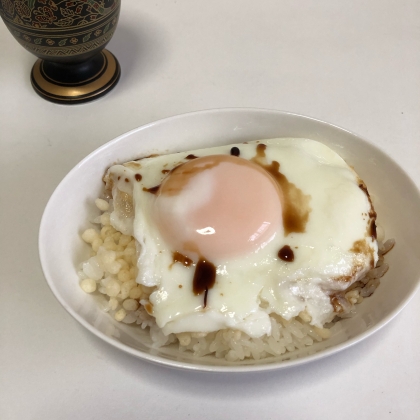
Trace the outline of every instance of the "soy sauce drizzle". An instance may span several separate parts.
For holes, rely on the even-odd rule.
[[[137,173],[136,172],[135,177],[136,181],[139,182],[142,180],[142,175]]]
[[[289,245],[286,245],[282,247],[278,253],[278,257],[282,260],[288,262],[293,262],[294,260],[294,253],[292,249],[291,249]]]
[[[370,223],[370,234],[372,238],[372,239],[376,240],[377,238],[377,230],[375,220],[376,219],[372,219]]]
[[[231,155],[235,156],[239,156],[240,154],[240,149],[237,147],[235,146],[231,148],[230,153]]]
[[[256,148],[256,157],[259,158],[265,158],[266,156],[265,151],[267,147],[265,144],[258,144]]]
[[[265,170],[271,174],[279,185],[284,196],[283,209],[283,224],[285,233],[285,237],[292,232],[301,233],[305,232],[311,209],[309,203],[311,197],[310,195],[306,195],[294,184],[288,181],[285,175],[280,172],[280,164],[276,161],[272,161],[271,165],[261,165]]]
[[[216,277],[216,267],[211,263],[202,258],[200,258],[196,265],[193,281],[193,291],[195,295],[201,295],[204,291],[204,309],[207,305],[207,300],[208,290],[214,286]]]
[[[187,267],[189,267],[193,262],[190,258],[176,251],[172,253],[173,260],[173,264],[177,262],[178,262]],[[171,265],[172,267],[172,264]]]
[[[194,159],[199,158],[193,154],[190,154],[186,156],[185,159],[191,160]]]
[[[376,225],[375,221],[376,221],[377,214],[375,210],[374,209],[371,197],[366,186],[362,180],[359,180],[359,187],[366,195],[370,204],[371,208],[369,212],[370,221],[370,225],[368,227],[368,231],[373,240],[376,240],[377,238]]]
[[[148,193],[156,194],[158,191],[160,187],[160,185],[157,185],[157,186],[149,188],[143,187],[143,191],[150,192]]]
[[[252,161],[260,166],[271,175],[280,187],[281,194],[284,234],[286,236],[293,232],[300,233],[305,232],[307,223],[309,219],[309,215],[311,211],[309,204],[311,197],[310,195],[306,195],[294,184],[290,182],[285,175],[280,172],[280,162],[273,160],[269,165],[266,159],[266,153],[267,145],[262,143],[261,143],[256,146],[256,155],[250,160]]]

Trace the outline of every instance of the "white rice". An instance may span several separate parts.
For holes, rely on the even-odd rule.
[[[119,322],[136,325],[140,328],[149,330],[150,336],[156,348],[176,343],[180,352],[191,351],[197,356],[213,355],[228,361],[257,360],[303,350],[330,337],[334,322],[321,329],[310,325],[310,316],[304,311],[299,316],[288,321],[275,314],[270,315],[272,335],[259,338],[252,338],[240,331],[228,329],[210,333],[182,333],[165,336],[157,325],[151,313],[150,295],[155,289],[136,284],[137,274],[137,259],[136,240],[117,231],[110,224],[110,215],[113,205],[112,200],[96,199],[95,204],[103,213],[92,221],[98,228],[85,230],[82,234],[82,239],[91,246],[91,257],[80,265],[79,275],[81,288],[88,293],[100,294],[106,298],[101,307]],[[351,316],[355,311],[355,306],[373,293],[380,283],[380,278],[388,271],[388,266],[384,261],[384,255],[396,244],[392,238],[382,244],[383,237],[378,237],[379,247],[379,260],[377,266],[362,279],[356,282],[345,291],[335,295],[335,307],[337,314],[335,322],[339,319]],[[384,229],[377,229],[382,235]]]

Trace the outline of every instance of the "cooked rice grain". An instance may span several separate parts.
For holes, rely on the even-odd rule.
[[[155,322],[154,318],[147,312],[150,306],[149,297],[154,289],[136,284],[137,270],[136,262],[137,254],[135,239],[116,231],[110,224],[110,214],[113,209],[113,200],[96,199],[95,204],[103,213],[92,221],[98,225],[97,229],[90,228],[84,231],[81,236],[84,241],[90,245],[92,256],[80,266],[79,275],[81,288],[87,293],[100,293],[108,300],[102,304],[102,309],[110,314],[115,320],[128,324],[133,324],[143,329],[148,329],[155,348],[177,343],[180,352],[192,352],[196,356],[213,355],[231,362],[249,359],[257,360],[282,355],[288,352],[300,353],[317,342],[328,339],[331,335],[331,328],[318,328],[310,325],[311,317],[305,310],[296,317],[288,321],[275,314],[270,314],[270,319],[272,331],[271,335],[260,338],[252,338],[240,331],[228,329],[210,333],[182,333],[165,336]],[[372,294],[380,284],[380,279],[387,271],[389,267],[384,261],[384,255],[392,249],[396,240],[390,239],[383,243],[379,242],[379,260],[377,266],[363,278],[353,284],[346,290],[335,295],[337,307],[341,309],[335,320],[352,316],[356,305]],[[380,229],[382,239],[384,235],[382,227]]]

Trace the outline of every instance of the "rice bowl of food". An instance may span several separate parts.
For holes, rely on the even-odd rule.
[[[396,163],[372,145],[350,132],[314,119],[284,112],[253,109],[223,109],[181,115],[141,127],[102,146],[77,165],[59,185],[48,203],[41,223],[39,243],[41,261],[48,284],[64,308],[93,333],[114,346],[143,359],[173,367],[209,371],[248,371],[275,369],[315,360],[354,344],[380,328],[401,310],[416,290],[420,274],[418,235],[410,222],[420,210],[420,193]]]

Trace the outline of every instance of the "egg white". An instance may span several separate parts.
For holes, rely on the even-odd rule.
[[[110,217],[115,229],[134,236],[139,243],[138,274],[137,282],[146,286],[155,286],[156,290],[150,297],[156,322],[165,334],[185,332],[208,332],[228,328],[241,330],[254,338],[271,332],[269,313],[275,313],[288,320],[305,310],[311,317],[313,326],[322,326],[334,317],[334,309],[330,300],[330,295],[347,287],[366,273],[377,261],[377,242],[369,234],[371,204],[365,192],[359,187],[360,179],[351,167],[335,152],[321,143],[307,139],[293,139],[284,138],[257,141],[152,157],[111,167],[104,179],[111,188],[114,198],[123,193],[133,199],[133,211],[126,213],[115,210]],[[157,196],[144,190],[158,186],[173,168],[187,161],[186,156],[191,155],[199,157],[217,154],[229,154],[233,146],[240,148],[240,157],[249,160],[255,158],[257,144],[266,144],[266,163],[279,162],[281,173],[305,194],[310,196],[310,213],[304,232],[285,235],[282,229],[263,247],[249,254],[211,262],[217,266],[216,284],[209,290],[207,304],[204,308],[202,295],[195,295],[192,290],[195,265],[187,266],[173,260],[174,249],[164,241],[153,217],[153,206]],[[294,262],[283,261],[278,258],[278,251],[286,244],[294,251]],[[354,251],[354,244],[360,241],[367,245],[363,251]],[[185,202],[186,207],[200,201],[199,196]]]

